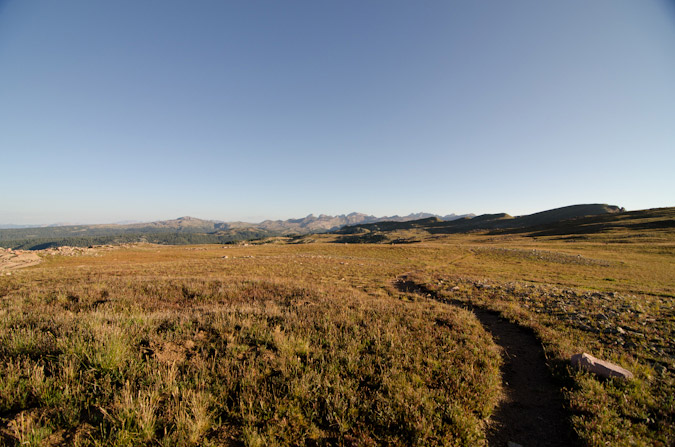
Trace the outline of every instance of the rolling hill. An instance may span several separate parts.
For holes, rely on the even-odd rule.
[[[522,216],[514,217],[507,214],[491,214],[445,222],[435,218],[430,218],[407,222],[386,222],[348,226],[334,232],[335,242],[344,243],[404,243],[417,242],[423,239],[443,235],[476,232],[498,235],[521,234],[532,237],[553,236],[564,238],[582,238],[591,234],[620,235],[631,237],[637,234],[636,230],[668,231],[675,230],[675,207],[644,210],[628,212],[615,206],[603,205],[575,205]]]
[[[407,222],[386,222],[349,226],[336,231],[339,234],[354,234],[364,232],[387,231],[407,229],[423,229],[433,234],[444,233],[458,233],[479,230],[488,230],[514,228],[524,228],[539,225],[547,225],[564,220],[593,215],[614,214],[619,213],[622,209],[616,206],[601,204],[591,205],[574,205],[540,212],[528,215],[514,217],[505,213],[480,215],[475,217],[466,217],[450,221],[444,221],[435,217]]]

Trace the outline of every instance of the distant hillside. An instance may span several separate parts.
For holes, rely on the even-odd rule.
[[[315,216],[311,214],[304,218],[298,219],[291,219],[283,221],[279,220],[274,221],[268,220],[255,225],[255,227],[272,232],[287,234],[303,234],[321,232],[333,231],[348,225],[388,221],[399,222],[404,222],[416,220],[423,218],[434,217],[444,220],[452,220],[472,215],[462,215],[460,216],[452,214],[441,217],[430,213],[422,213],[410,214],[406,216],[399,216],[377,217],[360,213],[350,213],[352,214],[333,216],[323,215]]]
[[[626,214],[620,207],[603,204],[589,204],[569,206],[522,216],[513,217],[507,213],[457,216],[453,215],[439,216],[427,213],[418,213],[405,216],[377,217],[360,213],[334,216],[323,215],[315,216],[311,214],[303,218],[283,220],[268,220],[260,223],[228,222],[205,220],[187,216],[171,220],[123,225],[81,225],[0,229],[0,247],[23,249],[40,249],[65,245],[80,246],[140,242],[167,244],[229,243],[278,236],[301,236],[320,233],[334,234],[337,242],[415,242],[418,236],[460,233],[476,231],[490,231],[496,234],[527,232],[545,235],[581,233],[585,231],[599,231],[629,220],[622,220]],[[651,221],[648,225],[672,225],[672,221],[661,218],[657,223]]]
[[[269,236],[268,232],[259,229],[253,230],[243,227],[234,232],[217,234],[221,231],[227,230],[227,226],[222,223],[198,219],[190,217],[183,217],[173,220],[123,225],[112,224],[106,225],[81,225],[50,227],[42,227],[0,230],[0,246],[7,248],[28,249],[40,249],[65,245],[80,246],[140,242],[148,242],[166,244],[227,243],[236,241]]]
[[[433,215],[426,213],[411,214],[407,216],[377,217],[360,213],[352,213],[347,215],[332,216],[324,215],[315,216],[310,214],[304,218],[274,221],[270,220],[258,223],[212,221],[186,216],[171,220],[142,223],[125,224],[46,226],[0,229],[0,247],[23,249],[39,249],[64,245],[79,246],[136,242],[147,242],[169,244],[224,243],[274,236],[320,233],[338,229],[346,225],[387,220],[403,222]],[[442,217],[446,219],[453,219],[463,217],[452,214]]]
[[[433,218],[404,222],[380,222],[347,226],[333,232],[336,234],[351,235],[342,239],[338,239],[338,242],[355,242],[359,239],[354,235],[362,235],[363,241],[370,242],[376,239],[385,240],[384,234],[395,231],[412,230],[428,234],[447,234],[460,233],[483,230],[512,230],[555,225],[561,222],[588,216],[608,215],[615,216],[623,212],[622,208],[604,204],[590,204],[586,205],[574,205],[536,213],[529,215],[513,217],[506,213],[481,215],[474,217],[467,217],[449,221],[443,221],[437,218]]]
[[[536,237],[541,236],[559,236],[574,237],[595,234],[621,234],[628,237],[632,234],[636,235],[640,232],[651,231],[675,231],[675,207],[669,207],[627,212],[611,213],[600,215],[588,216],[521,228],[515,228],[499,230],[494,230],[489,234],[511,234],[526,233],[530,236]]]
[[[0,224],[0,230],[7,229],[13,229],[32,228],[39,227],[42,225],[30,225],[4,224]]]
[[[507,225],[502,228],[530,227],[530,226],[550,224],[556,222],[564,220],[577,218],[585,216],[591,216],[607,214],[615,214],[626,210],[617,206],[602,204],[587,204],[585,205],[574,205],[536,213],[530,215],[515,217],[512,225]]]
[[[175,220],[125,225],[110,224],[98,225],[80,225],[60,226],[38,227],[0,230],[0,241],[24,239],[81,237],[108,236],[115,234],[131,234],[189,232],[211,232],[217,230],[217,223],[188,217],[184,217]]]

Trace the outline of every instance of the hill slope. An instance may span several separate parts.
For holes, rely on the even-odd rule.
[[[537,225],[551,224],[562,220],[591,215],[612,214],[622,212],[619,207],[601,204],[593,204],[591,205],[574,205],[545,211],[523,216],[513,217],[505,213],[480,215],[475,217],[466,217],[447,222],[439,219],[432,218],[400,223],[386,222],[359,225],[346,227],[335,232],[341,234],[353,234],[361,232],[386,231],[401,229],[423,228],[431,233],[456,233],[477,230],[484,230],[510,228],[522,228]]]
[[[433,218],[401,223],[397,222],[383,222],[345,227],[333,233],[339,235],[335,242],[413,242],[432,235],[454,234],[478,231],[486,231],[496,235],[527,233],[532,236],[555,236],[589,234],[593,233],[647,229],[675,229],[675,208],[665,208],[628,212],[616,206],[595,204],[593,205],[575,205],[541,212],[523,216],[513,217],[507,214],[492,214],[446,222]]]

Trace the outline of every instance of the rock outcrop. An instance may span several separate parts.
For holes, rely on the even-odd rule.
[[[633,379],[633,373],[613,363],[598,359],[587,353],[579,353],[573,355],[570,360],[572,364],[580,368],[585,369],[593,373],[606,378],[614,378]]]
[[[21,250],[4,249],[0,247],[0,272],[5,272],[9,275],[9,271],[18,269],[38,264],[43,260],[34,252]]]

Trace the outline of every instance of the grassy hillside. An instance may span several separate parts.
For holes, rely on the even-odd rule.
[[[496,231],[492,234],[506,234],[527,233],[534,237],[539,236],[570,236],[578,239],[585,237],[582,235],[603,234],[608,237],[625,235],[628,239],[634,236],[645,237],[645,232],[669,232],[675,228],[675,208],[659,208],[655,209],[585,217],[555,222],[544,225],[537,225],[520,229],[514,229],[503,231]]]
[[[345,227],[335,232],[332,239],[325,238],[321,240],[352,243],[393,243],[416,242],[423,240],[429,240],[441,235],[475,232],[487,232],[494,235],[523,234],[533,236],[548,236],[579,235],[595,233],[607,234],[636,231],[655,231],[672,229],[675,225],[675,208],[663,208],[630,212],[621,211],[617,208],[604,205],[578,205],[525,216],[513,217],[507,214],[492,214],[446,222],[433,218],[407,222],[386,222]],[[599,213],[592,215],[585,214],[591,212]]]
[[[540,225],[544,226],[554,224],[563,220],[572,219],[593,215],[615,214],[621,212],[618,207],[606,205],[575,205],[567,207],[555,209],[524,216],[513,217],[505,213],[482,215],[470,218],[463,218],[450,221],[444,221],[437,218],[429,218],[406,222],[382,222],[349,226],[335,231],[336,234],[361,234],[390,232],[398,230],[421,230],[429,234],[449,234],[462,233],[480,230],[511,229],[521,229]]]
[[[585,205],[574,205],[555,209],[536,213],[530,215],[518,217],[514,219],[514,225],[508,225],[509,228],[524,227],[528,227],[538,225],[546,225],[565,220],[573,219],[586,216],[611,215],[625,211],[619,207],[605,204],[587,204]]]

